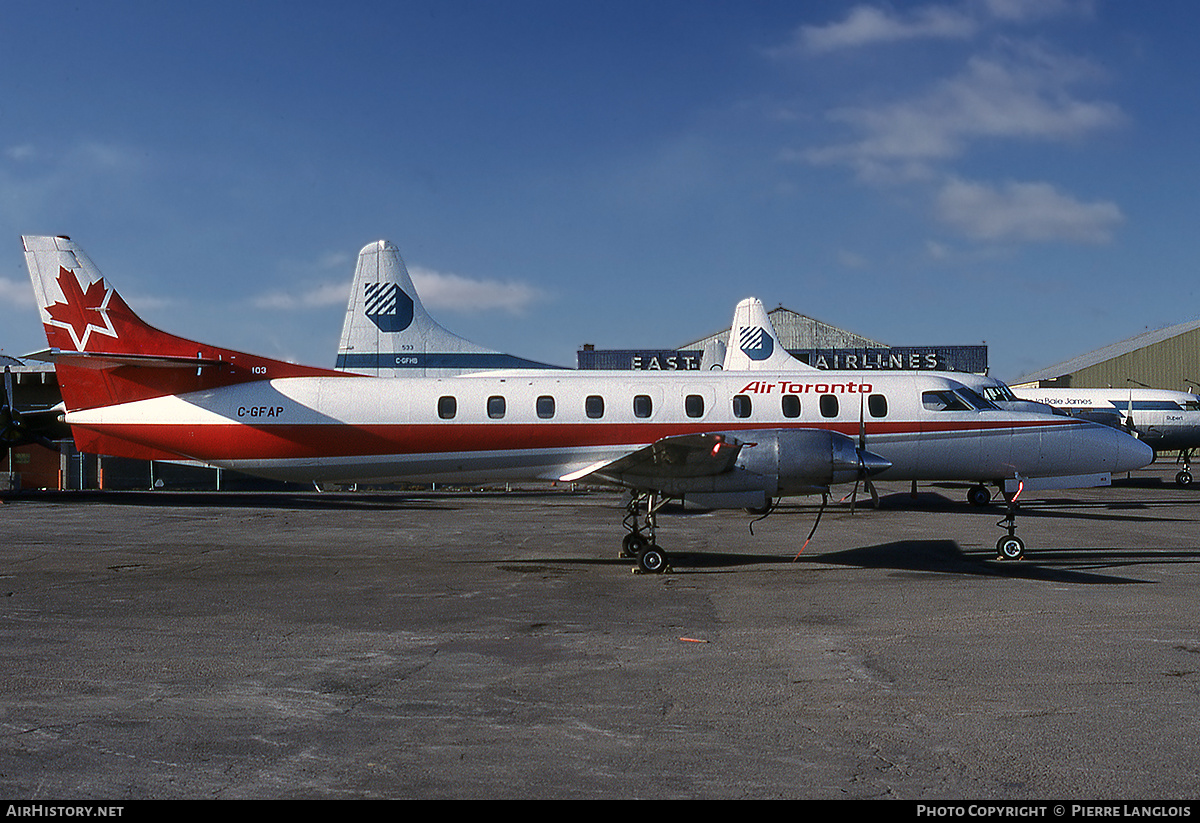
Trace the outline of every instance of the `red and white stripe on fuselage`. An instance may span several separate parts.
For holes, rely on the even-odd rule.
[[[957,389],[953,380],[941,375],[826,372],[815,376],[713,373],[704,376],[590,372],[549,374],[512,372],[442,378],[298,377],[246,383],[68,413],[80,449],[131,457],[184,457],[265,476],[295,480],[393,480],[474,482],[556,478],[669,436],[692,433],[827,428],[857,439],[863,430],[868,449],[893,463],[880,479],[974,479],[990,481],[1017,474],[1028,477],[1125,471],[1145,464],[1144,447],[1122,432],[1069,418],[989,410],[935,411],[923,407],[922,392]],[[868,410],[870,394],[886,398],[886,413],[878,417]],[[635,415],[635,398],[648,398],[649,416]],[[453,398],[454,416],[443,419],[449,404],[441,398]]]

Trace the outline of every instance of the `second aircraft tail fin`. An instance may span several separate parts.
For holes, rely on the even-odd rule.
[[[741,301],[736,307],[724,361],[724,371],[798,371],[817,370],[791,355],[782,345],[761,300],[754,298],[748,298]]]
[[[555,368],[544,364],[517,358],[480,346],[450,332],[435,321],[424,308],[397,247],[388,241],[382,240],[369,244],[360,251],[336,361],[337,370],[373,376],[400,377],[442,376],[492,369],[531,368]]]

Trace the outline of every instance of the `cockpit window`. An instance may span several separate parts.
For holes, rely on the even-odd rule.
[[[1001,384],[980,387],[980,394],[990,401],[995,402],[1001,401],[1006,402],[1012,402],[1017,400],[1016,396],[1007,385]]]
[[[927,391],[922,393],[922,403],[925,408],[932,411],[971,411],[971,406],[954,392],[949,390],[940,390],[938,391]]]
[[[994,403],[980,395],[970,388],[963,387],[956,390],[956,394],[965,399],[971,405],[977,409],[984,410],[994,410],[998,408]]]

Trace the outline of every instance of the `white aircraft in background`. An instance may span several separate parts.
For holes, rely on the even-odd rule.
[[[1189,486],[1193,481],[1190,466],[1190,451],[1200,445],[1200,396],[1186,392],[1145,388],[1045,388],[1019,387],[1012,390],[1020,397],[1049,405],[1068,414],[1121,427],[1132,433],[1157,452],[1179,450],[1184,467],[1176,474],[1175,481],[1179,486]]]
[[[516,357],[477,345],[446,330],[431,317],[422,305],[406,267],[396,247],[383,240],[367,245],[360,251],[336,361],[337,370],[378,377],[440,377],[476,371],[500,369],[554,369],[558,367]]]
[[[63,237],[28,236],[21,238],[49,348],[38,357],[55,363],[69,425],[80,451],[141,459],[185,459],[280,480],[344,482],[391,481],[470,483],[541,480],[604,482],[631,489],[623,548],[643,571],[662,571],[668,556],[656,543],[656,513],[667,499],[689,500],[711,508],[761,506],[781,495],[827,492],[831,485],[873,477],[901,479],[1039,477],[1132,470],[1150,462],[1152,450],[1120,430],[1072,418],[1007,412],[976,402],[962,385],[942,375],[841,372],[792,373],[610,373],[579,371],[495,371],[441,378],[380,378],[296,365],[187,340],[150,327],[132,311],[73,240]],[[996,544],[1002,556],[1018,558],[1025,546],[1011,531]],[[855,435],[871,438],[872,451],[855,446]]]

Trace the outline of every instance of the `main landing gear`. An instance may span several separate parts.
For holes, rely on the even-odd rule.
[[[636,558],[637,566],[633,569],[634,573],[652,574],[663,573],[669,570],[668,556],[655,542],[657,512],[664,506],[667,500],[656,492],[641,492],[633,490],[627,503],[624,525],[629,532],[623,539],[620,558]]]
[[[967,499],[970,504],[979,507],[985,507],[991,503],[991,492],[987,486],[983,484],[977,484],[968,488]]]

